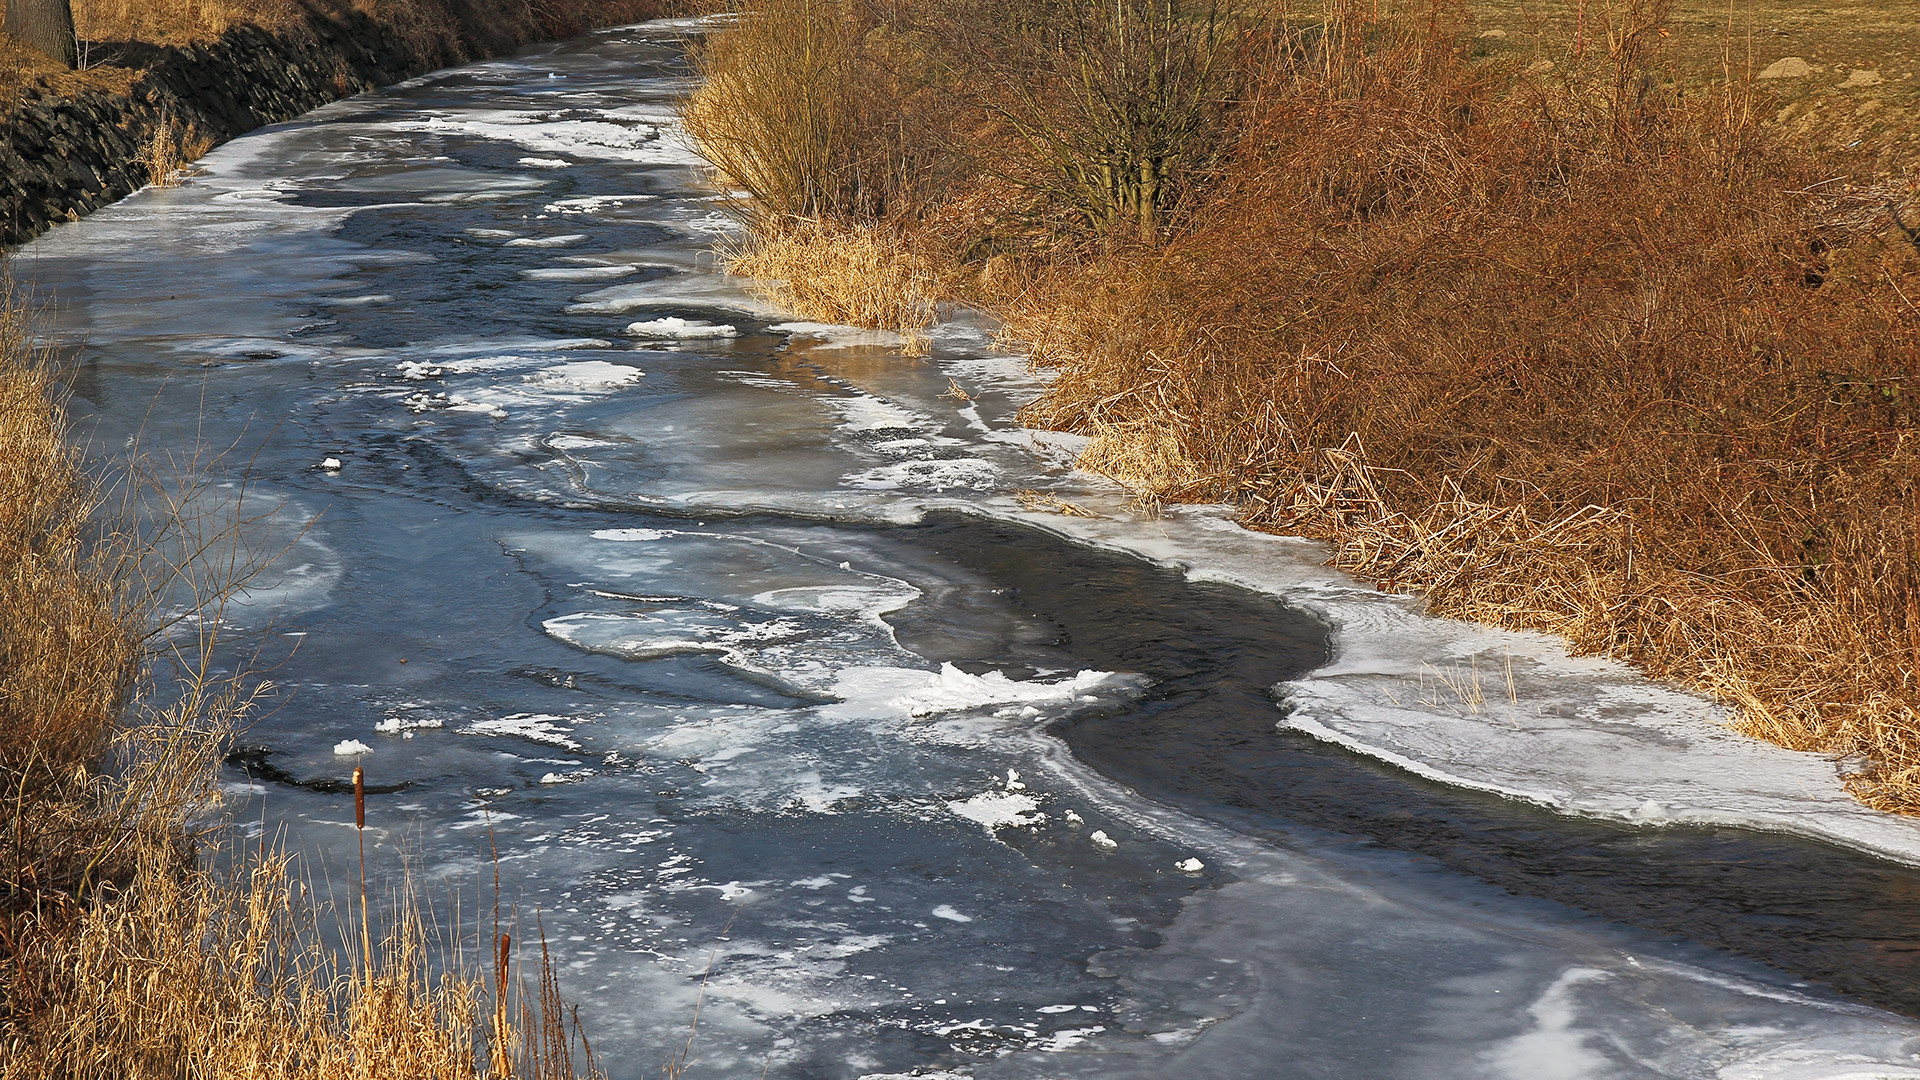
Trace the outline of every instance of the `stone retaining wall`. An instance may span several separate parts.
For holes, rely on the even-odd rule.
[[[493,39],[484,29],[463,28],[466,40],[419,49],[371,18],[359,15],[342,19],[312,17],[304,27],[276,34],[254,26],[236,26],[214,43],[183,48],[146,47],[135,66],[145,70],[127,95],[96,93],[62,97],[31,86],[15,108],[0,119],[0,247],[20,244],[59,222],[72,219],[127,195],[152,179],[144,154],[159,130],[192,128],[217,143],[264,125],[288,120],[339,98],[481,56],[501,54],[519,43],[506,36]]]

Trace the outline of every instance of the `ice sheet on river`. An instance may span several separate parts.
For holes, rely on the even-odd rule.
[[[1527,899],[1390,850],[1244,836],[1140,797],[1076,761],[1047,724],[1130,707],[1138,686],[1049,647],[1061,634],[1019,599],[899,530],[857,528],[945,506],[1006,516],[1287,597],[1335,627],[1334,662],[1285,686],[1288,722],[1418,771],[1576,812],[1636,821],[1735,820],[1912,851],[1912,828],[1846,802],[1827,762],[1732,737],[1707,706],[1608,665],[1567,660],[1550,641],[1439,622],[1326,571],[1313,545],[1247,533],[1205,509],[1134,521],[1096,480],[1059,469],[1074,440],[1032,435],[1012,420],[1036,381],[974,327],[940,327],[932,360],[905,360],[837,328],[759,332],[776,318],[697,255],[725,223],[670,155],[678,66],[636,78],[631,50],[664,46],[610,34],[591,50],[505,61],[380,93],[216,150],[204,176],[56,230],[35,247],[51,281],[83,296],[65,331],[93,351],[86,398],[123,431],[181,371],[219,364],[217,394],[163,390],[222,439],[264,414],[280,425],[257,464],[312,525],[290,581],[260,592],[303,644],[276,676],[300,686],[251,732],[292,775],[337,778],[363,746],[380,779],[407,785],[373,804],[369,856],[396,865],[401,835],[428,882],[472,880],[484,845],[550,942],[561,980],[618,1078],[653,1076],[700,999],[700,1074],[730,1077],[1356,1077],[1443,1078],[1920,1076],[1916,1026],[1734,958]],[[301,850],[352,866],[352,804],[334,792],[273,782],[265,809]],[[555,267],[646,267],[649,278],[586,293]],[[1012,494],[1086,501],[1104,520],[1025,512]],[[737,326],[737,338],[641,335],[700,322]],[[391,304],[322,303],[325,297],[399,297]],[[1031,664],[996,667],[1012,643]]]
[[[1727,825],[1798,834],[1920,865],[1920,821],[1868,809],[1844,793],[1838,763],[1824,755],[1787,750],[1732,731],[1723,709],[1693,694],[1651,682],[1619,662],[1568,656],[1560,640],[1543,635],[1505,632],[1421,615],[1413,600],[1382,595],[1325,568],[1317,544],[1243,531],[1218,509],[1190,508],[1153,527],[1022,513],[1025,521],[1188,569],[1194,579],[1223,581],[1271,593],[1317,614],[1331,625],[1336,653],[1331,664],[1278,688],[1286,705],[1280,724],[1441,782],[1515,798],[1563,812],[1654,826],[1673,824]]]

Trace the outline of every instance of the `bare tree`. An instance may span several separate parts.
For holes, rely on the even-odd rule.
[[[77,44],[70,0],[6,0],[5,28],[8,35],[59,60],[69,68],[77,67]]]

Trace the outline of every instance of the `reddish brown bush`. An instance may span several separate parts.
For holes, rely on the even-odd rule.
[[[1578,650],[1618,656],[1741,705],[1744,728],[1789,746],[1861,757],[1855,790],[1874,806],[1920,811],[1920,472],[1912,439],[1920,352],[1920,275],[1912,191],[1770,139],[1752,124],[1744,87],[1662,87],[1648,55],[1663,12],[1648,4],[1615,31],[1611,66],[1568,76],[1470,62],[1449,26],[1354,21],[1317,39],[1297,38],[1246,109],[1231,167],[1189,231],[1160,252],[1127,251],[1072,272],[1012,313],[1058,378],[1026,415],[1037,424],[1099,432],[1171,427],[1182,466],[1153,496],[1237,501],[1250,524],[1332,539],[1338,564],[1391,586],[1425,592],[1435,611],[1566,634]]]

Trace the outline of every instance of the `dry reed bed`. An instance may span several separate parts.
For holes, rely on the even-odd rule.
[[[1718,85],[1671,85],[1660,76],[1665,7],[1659,0],[1614,4],[1589,62],[1530,68],[1471,60],[1459,21],[1435,6],[1404,19],[1343,0],[1307,19],[1247,14],[1225,47],[1228,66],[1210,88],[1232,102],[1191,155],[1152,229],[1121,228],[1063,204],[1047,174],[1063,146],[1114,159],[1152,142],[1092,138],[1085,109],[1030,110],[1023,123],[1053,119],[1065,132],[1049,141],[1008,133],[1004,107],[978,109],[973,125],[918,123],[911,95],[859,106],[933,142],[957,127],[995,163],[878,217],[827,204],[814,213],[899,237],[994,311],[1056,377],[1026,421],[1097,436],[1084,461],[1151,500],[1232,500],[1248,525],[1328,539],[1337,565],[1390,589],[1421,593],[1435,613],[1564,635],[1577,652],[1614,656],[1735,705],[1740,728],[1784,745],[1854,758],[1850,788],[1871,806],[1920,813],[1920,445],[1912,440],[1920,362],[1920,201],[1911,185],[1787,143],[1757,120],[1770,110],[1735,73]],[[1055,68],[1006,91],[1021,72],[957,59],[941,70],[950,83],[992,76],[1002,101],[1026,101],[1064,85]],[[1151,130],[1158,114],[1136,103],[1118,111]]]
[[[1787,746],[1859,758],[1852,790],[1878,808],[1920,811],[1920,544],[1910,380],[1920,373],[1919,259],[1893,219],[1912,193],[1844,174],[1757,131],[1739,87],[1683,98],[1639,91],[1626,109],[1583,87],[1430,62],[1412,37],[1365,57],[1337,88],[1309,69],[1248,110],[1238,172],[1168,251],[1104,260],[1075,281],[1098,299],[1063,298],[1021,313],[1059,377],[1028,419],[1046,425],[1158,424],[1177,435],[1181,476],[1142,482],[1160,496],[1237,501],[1248,524],[1330,539],[1340,568],[1423,596],[1434,612],[1566,636],[1576,651],[1618,657],[1736,705],[1742,729]]]
[[[216,816],[218,771],[232,730],[245,716],[255,689],[244,678],[218,678],[206,663],[215,641],[151,631],[158,602],[187,590],[200,605],[202,626],[219,626],[219,606],[256,561],[244,549],[246,521],[233,508],[205,510],[209,472],[155,485],[136,472],[109,489],[88,473],[67,435],[53,366],[32,347],[16,296],[0,299],[0,770],[9,817],[0,844],[0,1078],[232,1078],[360,1077],[560,1080],[594,1068],[564,1014],[544,953],[534,988],[521,988],[501,927],[473,936],[500,944],[491,981],[460,951],[457,926],[431,938],[412,896],[372,912],[364,892],[337,911],[316,902],[283,853],[234,841]],[[152,664],[173,663],[170,697],[159,699]]]

